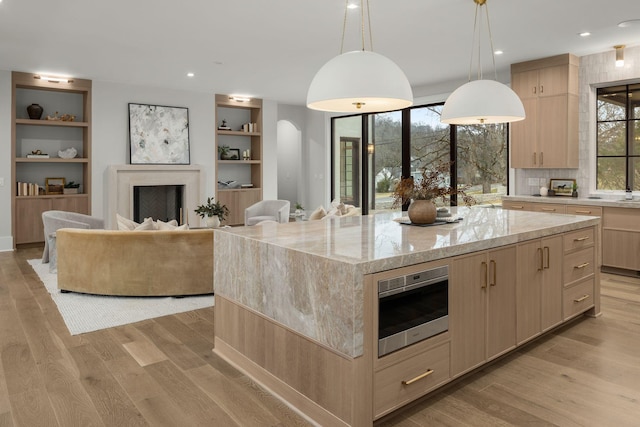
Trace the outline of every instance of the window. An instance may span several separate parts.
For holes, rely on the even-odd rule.
[[[640,190],[640,84],[620,85],[597,89],[597,175],[596,188],[600,190],[623,190],[627,189]]]
[[[441,123],[440,119],[443,103],[413,107],[400,111],[332,118],[333,139],[332,144],[332,198],[340,197],[342,201],[361,207],[364,214],[376,211],[393,209],[391,194],[396,184],[402,176],[419,177],[422,168],[435,163],[453,161],[452,167],[447,178],[460,186],[471,187],[466,192],[476,198],[477,202],[483,204],[501,204],[501,196],[507,194],[508,162],[508,124],[468,126],[451,126]],[[457,200],[454,195],[449,202],[455,205]]]

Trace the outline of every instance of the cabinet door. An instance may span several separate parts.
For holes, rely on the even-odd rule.
[[[42,218],[43,211],[51,210],[51,199],[34,197],[35,198],[20,198],[16,199],[16,216],[15,221],[16,225],[15,236],[15,244],[44,242],[44,232]]]
[[[510,125],[511,131],[511,167],[518,168],[524,168],[539,167],[538,163],[537,144],[537,98],[523,98],[522,100],[525,112],[525,120],[514,122]]]
[[[563,318],[562,313],[563,271],[563,238],[561,235],[542,239],[543,268],[542,273],[541,304],[541,330],[545,331],[561,323]]]
[[[514,347],[516,343],[516,303],[515,299],[516,289],[516,246],[512,246],[489,251],[489,280],[487,310],[487,358],[490,359]]]
[[[51,199],[51,210],[60,210],[70,212],[74,212],[89,215],[88,206],[88,197],[62,197]]]
[[[449,317],[451,337],[451,373],[453,377],[483,363],[486,357],[485,353],[486,309],[488,285],[487,281],[488,265],[485,252],[455,259],[450,276],[450,313]]]
[[[538,112],[539,116],[538,139],[540,143],[540,153],[539,166],[544,168],[563,167],[567,167],[568,139],[567,125],[568,121],[568,95],[559,95],[557,96],[539,98]]]
[[[242,213],[242,218],[239,217],[238,202],[238,191],[217,191],[217,199],[221,205],[225,205],[229,210],[229,214],[227,218],[222,224],[229,225],[235,225],[244,222],[244,210]]]
[[[562,65],[558,66],[555,66],[543,68],[539,70],[539,90],[538,95],[542,97],[568,93],[569,69],[569,65]]]
[[[530,98],[534,98],[538,96],[538,70],[533,70],[531,71],[526,71],[512,74],[511,79],[511,85],[513,90],[521,99]]]
[[[238,213],[240,216],[238,224],[244,224],[244,212],[246,208],[252,205],[261,200],[260,191],[258,190],[244,190],[239,192],[238,197]]]
[[[530,242],[524,243],[517,245],[517,274],[516,297],[517,329],[517,341],[518,345],[541,332],[541,284],[542,283],[544,254],[540,242],[538,240]]]

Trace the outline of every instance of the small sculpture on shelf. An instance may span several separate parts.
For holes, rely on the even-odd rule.
[[[222,123],[218,128],[218,130],[231,130],[231,129],[227,124],[226,120],[224,119],[223,118]]]
[[[71,147],[64,150],[59,150],[57,155],[61,158],[66,159],[70,159],[75,158],[77,154],[77,150],[73,147]]]
[[[39,120],[41,117],[43,113],[43,107],[42,107],[38,104],[32,104],[27,107],[27,112],[30,119],[35,120]]]
[[[67,121],[71,122],[75,121],[75,115],[67,114],[63,114],[60,116],[58,116],[58,111],[56,111],[53,116],[48,115],[47,114],[46,119],[50,121]]]

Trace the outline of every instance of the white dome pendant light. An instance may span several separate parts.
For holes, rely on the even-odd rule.
[[[476,11],[474,21],[474,37],[473,44],[475,45],[476,30],[478,34],[478,80],[471,81],[471,72],[473,60],[473,45],[469,71],[469,82],[456,89],[448,98],[444,104],[441,116],[441,122],[456,125],[466,125],[500,123],[519,121],[525,119],[525,112],[522,102],[516,93],[509,87],[497,81],[497,75],[492,37],[489,22],[488,6],[486,6],[486,0],[473,0],[476,4]],[[478,9],[485,5],[487,26],[491,48],[495,80],[483,79],[480,56],[481,38],[478,23],[482,24],[482,18],[478,16]]]
[[[365,35],[364,0],[361,0],[361,16],[362,50],[342,53],[346,26],[348,0],[345,4],[345,14],[340,55],[330,60],[317,72],[310,85],[307,97],[307,107],[316,110],[332,112],[355,113],[363,113],[387,111],[405,108],[413,105],[413,96],[410,84],[402,71],[394,62],[379,54],[373,52],[369,6],[369,0],[367,0],[367,21],[371,51],[365,51]]]

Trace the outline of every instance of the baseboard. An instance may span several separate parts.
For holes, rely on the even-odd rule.
[[[14,250],[13,243],[13,237],[11,236],[0,236],[0,252],[8,251],[12,251]]]

